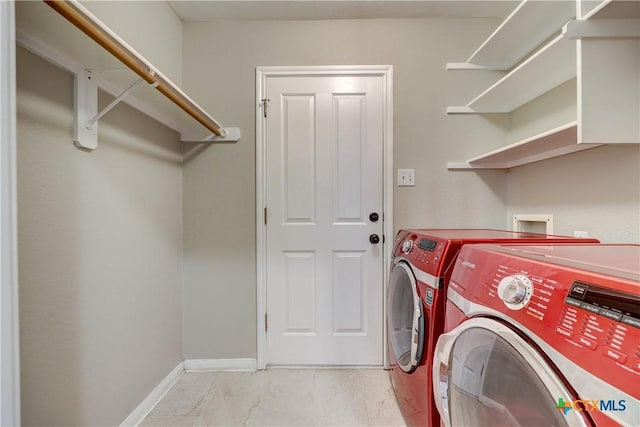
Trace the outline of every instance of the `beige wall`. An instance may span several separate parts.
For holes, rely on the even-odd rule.
[[[182,359],[181,265],[182,249],[182,159],[177,134],[121,103],[99,122],[99,147],[93,152],[77,150],[72,143],[73,77],[20,47],[17,58],[19,259],[22,404],[23,425],[119,425]],[[111,99],[101,95],[102,106]]]
[[[445,62],[464,60],[474,49],[476,41],[486,37],[495,25],[493,20],[417,20],[304,21],[234,21],[183,24],[183,80],[185,89],[224,124],[242,128],[243,138],[236,144],[218,144],[198,151],[195,146],[185,146],[184,195],[185,249],[184,272],[184,358],[239,358],[256,356],[255,163],[255,70],[257,66],[284,65],[394,65],[394,167],[416,169],[416,187],[396,188],[394,197],[395,227],[504,227],[506,223],[506,180],[504,172],[448,172],[446,161],[459,161],[505,142],[504,117],[446,116],[446,105],[459,105],[472,93],[496,79],[496,75],[446,73]]]
[[[148,60],[164,74],[177,84],[181,84],[182,65],[181,61],[182,45],[182,22],[175,14],[167,2],[163,1],[82,1],[82,4],[131,46]]]
[[[556,234],[573,235],[574,230],[587,231],[590,237],[594,237],[609,243],[640,243],[640,147],[636,145],[621,145],[603,146],[513,169],[508,173],[509,215],[533,213],[554,214],[554,230]]]

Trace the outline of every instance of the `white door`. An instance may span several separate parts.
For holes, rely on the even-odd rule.
[[[269,100],[264,126],[267,223],[266,228],[266,303],[268,319],[266,364],[381,365],[383,358],[383,205],[384,76],[325,76],[273,76],[266,79],[264,94]]]

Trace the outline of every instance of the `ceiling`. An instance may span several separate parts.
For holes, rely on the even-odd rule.
[[[321,0],[207,0],[204,1],[172,1],[168,2],[178,16],[184,21],[210,21],[224,19],[249,20],[302,20],[347,19],[406,18],[447,17],[505,17],[521,2],[513,0],[409,0],[349,0],[345,1]]]

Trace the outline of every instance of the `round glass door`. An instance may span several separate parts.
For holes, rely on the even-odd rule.
[[[392,270],[389,281],[387,315],[390,341],[392,352],[400,368],[406,372],[412,372],[418,364],[422,355],[424,322],[421,303],[417,293],[416,282],[409,266],[404,263],[400,262]]]
[[[537,351],[506,325],[486,319],[474,319],[464,323],[450,334],[452,341],[448,356],[443,358],[447,363],[446,367],[441,365],[440,389],[445,395],[443,404],[447,406],[444,412],[448,415],[447,425],[454,426],[551,426],[586,425],[585,420],[573,410],[566,414],[556,408],[557,398],[570,396],[569,391],[553,369]]]

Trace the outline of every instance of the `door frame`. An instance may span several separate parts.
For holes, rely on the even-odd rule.
[[[266,159],[265,152],[266,134],[262,109],[262,101],[266,88],[267,78],[272,77],[305,76],[309,77],[332,76],[383,76],[383,97],[384,107],[383,130],[383,275],[383,306],[381,307],[383,319],[385,318],[387,300],[386,293],[393,242],[393,99],[393,65],[357,66],[265,66],[256,68],[256,215],[256,241],[257,325],[257,369],[266,369],[267,342],[265,313],[267,308],[266,251],[266,227],[264,223],[264,210],[266,206]],[[386,321],[383,322],[383,359],[384,366],[388,367],[387,347],[386,345],[387,329]]]
[[[0,176],[0,319],[1,330],[0,347],[0,375],[2,379],[0,413],[0,425],[20,425],[20,382],[18,294],[17,238],[16,143],[16,110],[15,6],[14,2],[0,1]]]

